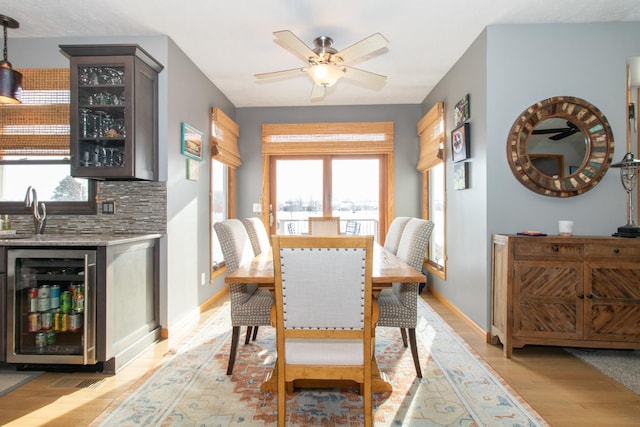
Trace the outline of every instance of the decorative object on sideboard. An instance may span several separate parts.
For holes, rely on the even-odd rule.
[[[640,237],[640,227],[636,224],[633,211],[632,194],[637,182],[638,167],[640,164],[640,160],[636,159],[632,152],[627,152],[621,162],[611,165],[612,168],[620,168],[620,176],[622,185],[626,192],[627,208],[627,223],[619,228],[617,232],[613,234],[613,236],[624,237],[632,237],[630,238]]]
[[[580,98],[565,96],[558,96],[539,101],[523,111],[512,125],[507,142],[507,158],[512,172],[518,181],[530,190],[546,196],[557,197],[570,197],[579,195],[596,186],[604,176],[612,160],[614,149],[614,140],[612,130],[604,114],[592,104]],[[569,158],[569,150],[562,151],[566,161],[562,162],[565,168],[578,165],[577,169],[573,168],[559,172],[557,177],[546,174],[537,168],[533,158],[551,152],[531,151],[538,138],[548,139],[543,132],[551,128],[551,136],[568,135],[570,127],[565,125],[568,121],[580,131],[574,132],[572,128],[570,137],[553,139],[546,144],[554,144],[554,152],[562,149],[574,139],[579,139],[581,145],[584,149],[584,157],[575,162]],[[559,127],[558,120],[566,128],[556,133]]]
[[[4,46],[3,55],[3,59],[0,63],[0,104],[17,104],[21,102],[22,86],[22,74],[17,71],[12,69],[12,65],[8,60],[7,37],[7,29],[10,28],[15,29],[19,27],[19,23],[14,19],[4,15],[0,15],[0,23],[3,27],[3,40]]]

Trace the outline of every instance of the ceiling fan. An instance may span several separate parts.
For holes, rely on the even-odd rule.
[[[566,127],[562,128],[536,129],[532,130],[532,134],[555,134],[547,138],[554,141],[558,141],[568,137],[580,131],[580,129],[573,123],[569,121],[566,121]]]
[[[380,33],[376,33],[346,48],[339,51],[332,47],[333,41],[330,37],[324,36],[317,37],[314,41],[314,49],[310,48],[289,30],[273,32],[279,43],[305,61],[308,65],[304,67],[260,74],[255,74],[256,78],[260,79],[298,75],[306,72],[313,81],[311,100],[323,99],[327,87],[333,86],[337,81],[343,77],[371,86],[384,84],[386,76],[358,69],[344,64],[355,61],[387,47],[389,43]]]

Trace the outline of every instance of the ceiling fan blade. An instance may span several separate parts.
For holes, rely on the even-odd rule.
[[[573,127],[559,134],[549,137],[550,140],[557,141],[568,137],[578,132],[579,130],[580,129],[576,128]]]
[[[351,80],[362,83],[368,86],[378,87],[382,87],[386,81],[387,77],[383,75],[366,71],[352,67],[344,66],[345,71],[343,77]]]
[[[321,100],[325,97],[326,91],[326,87],[321,85],[313,84],[311,95],[311,101],[317,101]]]
[[[303,73],[306,73],[307,67],[298,68],[279,71],[256,74],[253,76],[259,79],[270,78],[284,77],[298,75],[303,75]]]
[[[293,33],[289,30],[275,31],[273,35],[277,38],[280,45],[281,45],[304,60],[306,62],[308,62],[310,57],[316,57],[316,55],[311,48],[310,48]]]
[[[379,33],[376,33],[338,52],[336,55],[342,58],[344,63],[352,62],[379,50],[387,47],[389,43],[387,39]]]

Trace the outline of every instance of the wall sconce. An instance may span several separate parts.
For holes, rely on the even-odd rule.
[[[21,102],[22,86],[22,74],[12,69],[12,64],[8,61],[7,38],[7,29],[10,28],[14,29],[19,27],[19,23],[15,20],[4,15],[0,15],[0,22],[3,27],[4,55],[4,59],[0,63],[0,104],[17,104]]]
[[[621,182],[627,194],[627,224],[619,227],[617,232],[613,234],[613,236],[624,237],[632,237],[630,238],[640,237],[640,227],[637,226],[634,219],[632,199],[632,193],[637,183],[638,168],[640,164],[640,160],[634,158],[634,154],[628,151],[621,162],[611,165],[612,168],[620,168]]]

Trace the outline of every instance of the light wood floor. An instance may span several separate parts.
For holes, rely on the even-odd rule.
[[[428,293],[422,296],[529,404],[553,426],[640,426],[640,397],[559,348],[529,346],[515,350],[512,359],[503,359],[501,346],[488,345],[483,337]],[[45,373],[22,387],[0,398],[0,425],[15,426],[86,426],[109,405],[160,362],[169,350],[171,342],[165,340],[153,346],[114,376],[83,373]],[[99,381],[92,387],[76,387],[85,379]]]

